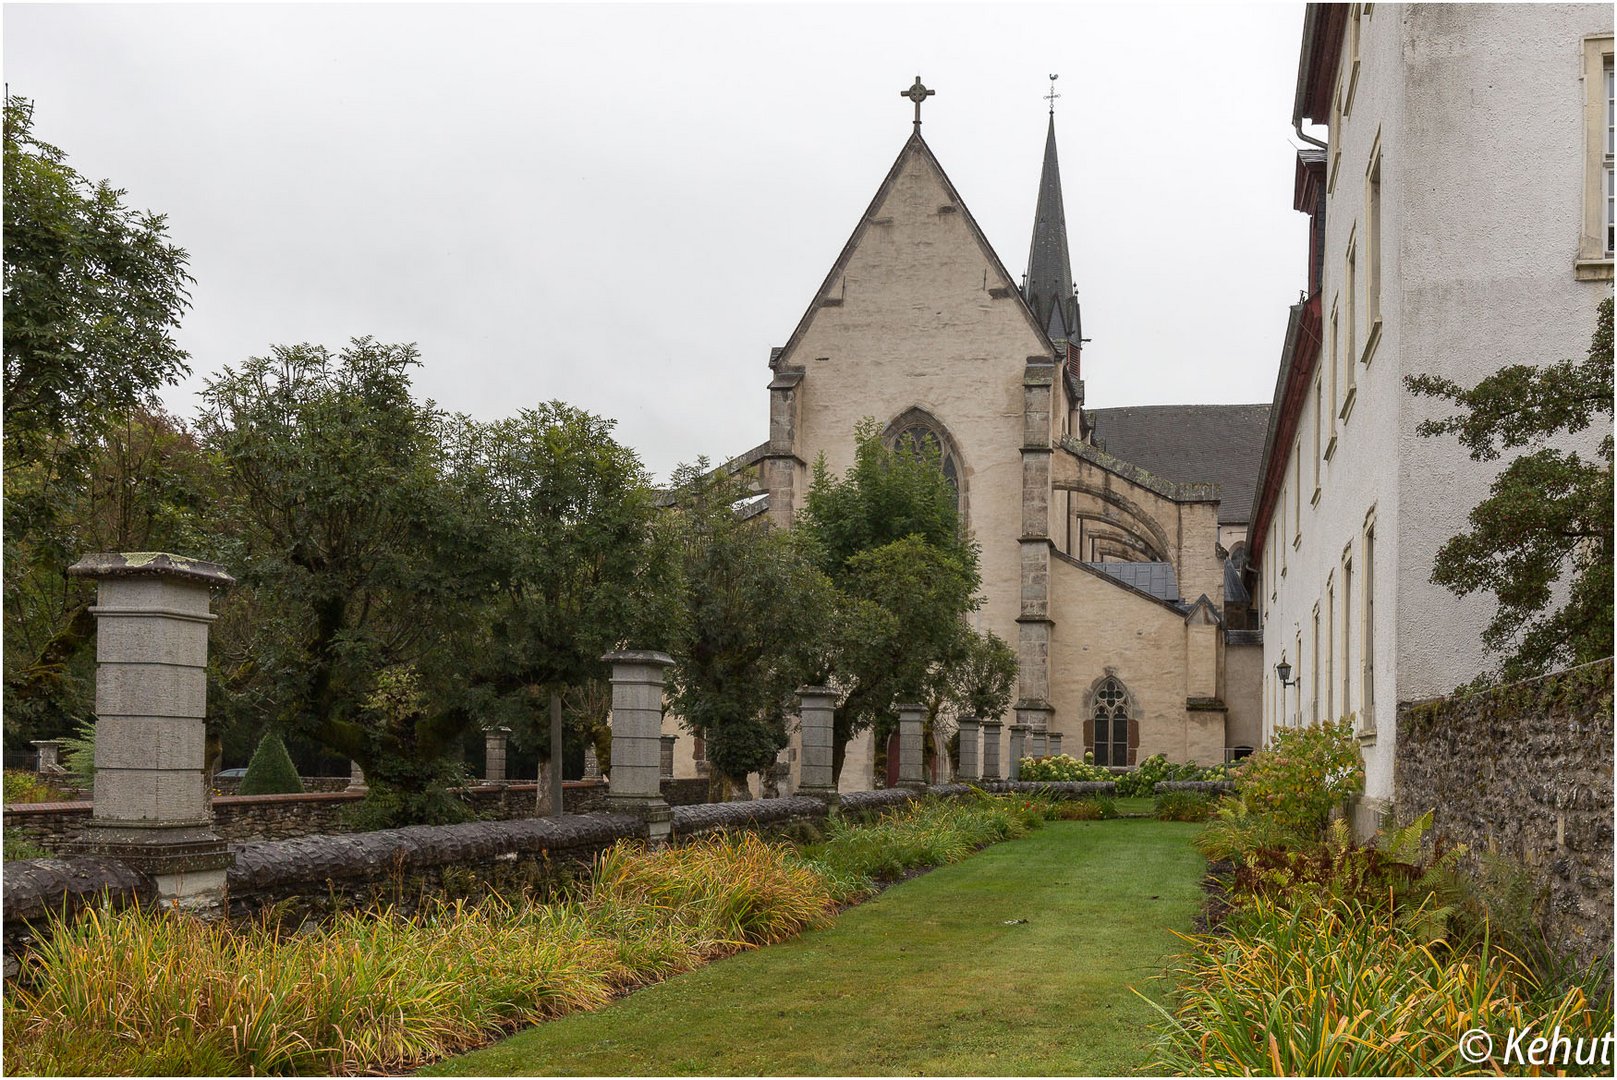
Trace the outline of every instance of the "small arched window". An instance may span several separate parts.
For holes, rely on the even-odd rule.
[[[1096,765],[1127,765],[1131,763],[1130,753],[1132,709],[1129,694],[1121,682],[1114,677],[1107,676],[1093,692],[1088,735]]]

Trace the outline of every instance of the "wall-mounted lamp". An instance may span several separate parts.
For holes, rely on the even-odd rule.
[[[1295,680],[1291,679],[1292,667],[1283,654],[1281,661],[1277,663],[1275,668],[1279,681],[1284,688],[1300,683],[1300,677]]]

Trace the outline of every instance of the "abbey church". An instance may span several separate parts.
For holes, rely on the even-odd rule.
[[[732,463],[756,468],[772,523],[788,529],[804,504],[812,465],[821,454],[834,474],[851,466],[855,425],[873,415],[889,437],[934,436],[959,497],[964,522],[980,545],[984,603],[972,619],[1016,646],[1021,670],[1012,723],[1027,726],[1025,754],[1093,752],[1097,764],[1131,765],[1155,753],[1209,765],[1260,744],[1261,642],[1241,583],[1248,516],[1268,423],[1268,405],[1090,407],[1084,397],[1082,320],[1070,262],[1052,109],[1025,278],[1018,286],[921,134],[919,104],[927,93],[916,79],[914,128],[785,345],[772,350],[768,441]],[[850,745],[839,785],[845,792],[873,786],[875,750],[867,732]],[[1010,734],[1002,729],[999,761],[1008,764]]]

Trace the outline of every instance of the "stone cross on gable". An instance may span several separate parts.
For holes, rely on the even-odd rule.
[[[919,75],[917,75],[914,84],[906,90],[901,91],[901,96],[909,98],[915,105],[914,127],[917,132],[922,122],[920,117],[921,106],[926,98],[935,94],[935,90],[929,89],[924,86]]]

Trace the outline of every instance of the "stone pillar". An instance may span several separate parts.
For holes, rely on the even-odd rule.
[[[1063,738],[1062,733],[1056,732],[1050,732],[1048,735],[1048,751],[1050,756],[1058,756],[1062,754],[1062,742]]]
[[[507,783],[507,749],[509,729],[504,727],[493,727],[485,730],[485,783],[502,785]]]
[[[979,752],[979,722],[975,717],[963,716],[958,719],[959,737],[959,780],[969,781],[981,779]]]
[[[97,621],[95,792],[93,817],[76,848],[80,853],[110,856],[154,877],[159,898],[199,909],[216,908],[222,898],[226,871],[233,861],[228,845],[214,833],[206,770],[206,676],[210,590],[235,583],[221,565],[160,553],[89,554],[68,570],[69,575],[98,582],[97,604],[90,609]]]
[[[659,775],[661,780],[672,780],[674,775],[674,754],[677,735],[660,735]]]
[[[801,753],[800,762],[800,780],[797,794],[819,798],[834,804],[838,797],[833,775],[834,710],[837,697],[837,691],[825,686],[806,686],[799,688]]]
[[[583,779],[589,781],[598,781],[603,778],[595,748],[593,743],[586,743],[584,755],[584,766]]]
[[[982,733],[982,767],[981,776],[984,781],[997,781],[1001,779],[1000,754],[1003,723],[997,719],[985,719],[981,721]]]
[[[1027,729],[1026,756],[1036,758],[1044,757],[1047,753],[1047,733],[1052,707],[1043,699],[1024,699],[1017,702],[1015,708],[1016,722]]]
[[[38,757],[36,771],[41,774],[57,774],[63,771],[60,759],[60,749],[62,744],[61,740],[36,740],[31,743],[38,751]]]
[[[651,651],[626,651],[607,654],[603,659],[612,664],[612,738],[608,805],[616,812],[638,814],[646,824],[648,841],[654,845],[666,843],[671,833],[672,813],[661,793],[660,769],[665,669],[674,662],[666,653]]]
[[[1028,726],[1019,723],[1010,725],[1009,778],[1014,781],[1020,779],[1020,761],[1024,754]]]
[[[352,792],[368,792],[368,785],[362,766],[356,761],[351,759],[350,772],[350,782],[345,790]]]
[[[925,709],[921,704],[901,704],[896,707],[899,715],[899,749],[900,757],[898,787],[925,788],[923,733]]]

